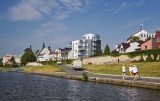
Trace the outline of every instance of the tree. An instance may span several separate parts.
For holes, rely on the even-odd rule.
[[[0,60],[0,67],[3,67],[3,63],[1,57]]]
[[[26,48],[24,51],[24,53],[21,58],[21,65],[25,65],[29,62],[35,62],[37,60],[35,55],[30,48]]]
[[[110,53],[110,49],[108,45],[109,44],[107,44],[104,50],[103,55],[109,55]]]
[[[140,40],[140,38],[135,36],[131,38],[130,43],[135,42],[139,42],[140,43],[144,41]]]
[[[16,62],[14,57],[12,56],[10,60],[11,64],[12,62],[12,67],[17,67],[18,66]]]

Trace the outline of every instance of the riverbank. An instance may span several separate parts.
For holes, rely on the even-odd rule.
[[[124,86],[137,87],[144,88],[153,89],[160,90],[160,83],[152,82],[147,82],[143,80],[127,80],[117,79],[109,78],[93,77],[89,76],[87,81],[92,82],[102,83],[111,84],[119,85]],[[54,72],[33,72],[19,71],[22,73],[30,74],[39,75],[53,77],[55,77],[67,79],[79,80],[83,81],[83,77],[81,76],[73,75],[69,75],[66,73],[58,72],[52,73]]]
[[[41,66],[24,66],[20,67],[24,70],[22,71],[31,72],[44,72],[42,73],[49,72],[66,72],[64,70],[55,65],[45,65]]]

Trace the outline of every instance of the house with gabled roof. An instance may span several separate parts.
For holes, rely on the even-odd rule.
[[[133,37],[137,37],[141,40],[144,41],[149,38],[155,38],[155,34],[151,34],[146,31],[143,27],[143,24],[140,25],[140,30],[132,35],[127,39],[127,43],[131,43],[130,42]]]
[[[3,65],[10,64],[12,64],[11,61],[10,61],[13,56],[14,55],[12,55],[9,53],[3,56],[3,62],[2,60]]]
[[[51,51],[51,47],[50,46],[47,48],[45,47],[45,43],[43,43],[42,48],[38,51],[36,52],[37,60],[38,62],[47,61],[52,61],[54,58],[54,52]]]
[[[149,38],[141,44],[141,50],[145,50],[150,49],[160,48],[160,29],[157,29],[156,32],[155,38]]]
[[[119,53],[132,52],[138,50],[140,50],[140,44],[138,42],[134,42],[132,43],[124,43],[118,44],[115,46],[115,50],[111,51],[114,53]]]

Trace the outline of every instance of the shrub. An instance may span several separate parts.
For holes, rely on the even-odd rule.
[[[83,72],[82,75],[82,79],[83,81],[87,81],[88,79],[88,74],[85,72]]]

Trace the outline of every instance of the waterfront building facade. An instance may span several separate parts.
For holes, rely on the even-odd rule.
[[[76,40],[71,42],[71,46],[72,50],[71,52],[72,56],[70,56],[74,59],[83,58],[83,57],[87,57],[95,55],[101,55],[101,44],[100,35],[91,33],[89,33],[84,35],[83,35],[81,40]]]

